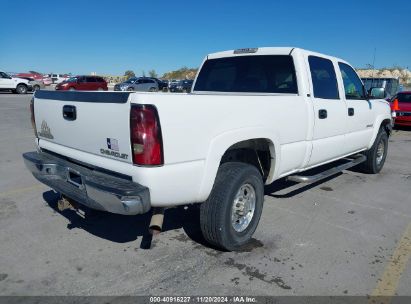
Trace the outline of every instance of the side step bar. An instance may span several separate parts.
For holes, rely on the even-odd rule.
[[[345,160],[349,160],[349,162],[340,165],[327,170],[312,176],[294,175],[288,176],[287,179],[289,181],[308,184],[313,183],[331,176],[349,168],[353,167],[365,161],[366,161],[366,156],[361,154],[357,154],[353,159],[344,158]]]

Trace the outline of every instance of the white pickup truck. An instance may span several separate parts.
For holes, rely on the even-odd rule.
[[[25,164],[37,179],[72,200],[92,208],[125,215],[142,214],[152,209],[158,211],[173,206],[200,203],[200,225],[205,239],[215,246],[228,250],[238,250],[250,239],[256,228],[263,208],[264,186],[284,177],[297,182],[310,183],[356,165],[365,172],[378,173],[384,165],[392,123],[390,107],[386,101],[370,97],[353,68],[344,60],[297,48],[262,48],[242,49],[211,54],[205,58],[194,83],[192,92],[188,94],[113,92],[69,92],[37,91],[31,103],[32,119],[39,151],[24,154]],[[337,165],[319,174],[308,176],[300,172],[339,160]]]

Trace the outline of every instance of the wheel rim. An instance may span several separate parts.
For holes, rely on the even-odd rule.
[[[380,165],[382,162],[384,157],[385,149],[385,144],[383,140],[381,139],[377,147],[376,157],[376,161],[377,165]]]
[[[232,209],[231,218],[232,226],[236,232],[241,232],[245,230],[249,225],[252,220],[255,211],[256,199],[256,194],[255,190],[253,186],[247,183],[242,185],[238,191],[234,199]]]

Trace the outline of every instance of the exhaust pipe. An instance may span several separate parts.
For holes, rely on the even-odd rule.
[[[163,223],[164,217],[164,213],[165,209],[163,208],[153,208],[153,215],[152,215],[149,227],[149,230],[152,235],[158,235],[162,230]]]

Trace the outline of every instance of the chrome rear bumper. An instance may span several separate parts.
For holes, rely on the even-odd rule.
[[[148,188],[133,182],[129,180],[125,179],[79,165],[65,159],[43,152],[29,152],[22,155],[27,167],[32,173],[35,178],[53,189],[82,204],[90,208],[107,211],[112,213],[128,215],[143,214],[150,210],[150,197]]]

